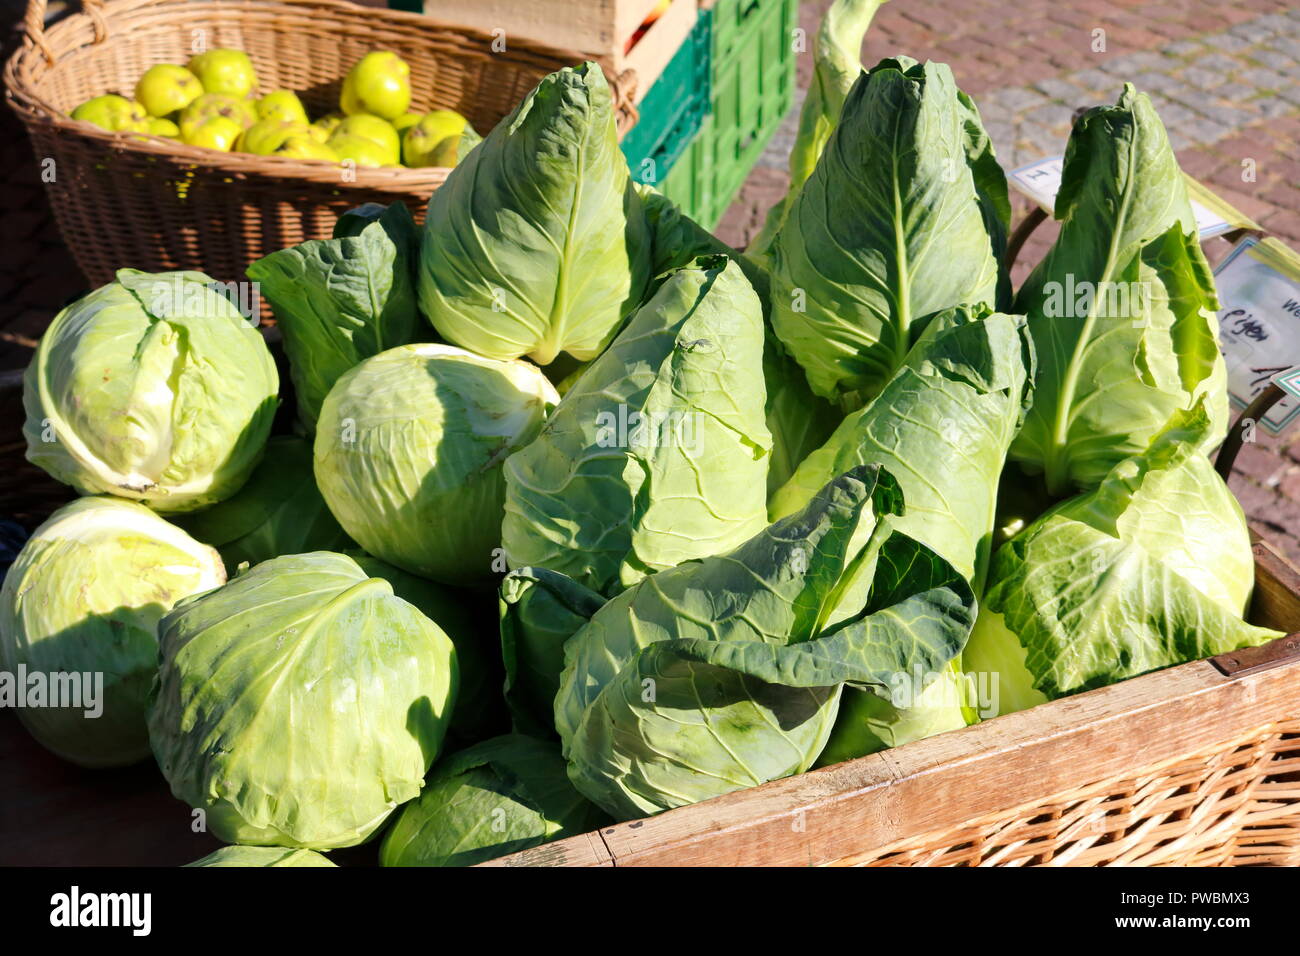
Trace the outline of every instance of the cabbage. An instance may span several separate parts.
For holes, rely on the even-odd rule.
[[[984,135],[969,99],[959,92],[946,65],[899,58],[885,60],[859,78],[845,100],[839,121],[809,178],[791,201],[786,219],[770,248],[772,319],[776,334],[805,371],[813,392],[852,411],[877,394],[894,374],[935,313],[960,305],[995,307],[1003,284],[999,259],[1008,208],[1005,185]]]
[[[341,526],[366,552],[410,572],[449,583],[465,583],[491,578],[501,540],[501,516],[506,484],[501,470],[507,456],[537,436],[546,411],[560,400],[538,368],[523,362],[493,360],[445,345],[409,345],[371,357],[340,377],[323,405],[314,447],[315,474],[322,495]]]
[[[878,464],[898,479],[908,506],[904,515],[893,520],[895,527],[941,554],[981,595],[988,567],[1000,474],[1007,451],[1032,397],[1033,351],[1023,317],[955,309],[936,318],[902,367],[875,401],[847,417],[824,446],[805,459],[791,480],[772,497],[771,513],[774,520],[801,509],[830,478],[860,464]],[[821,762],[858,756],[964,725],[971,717],[956,662],[924,694],[891,702],[868,692],[846,689],[835,729]]]
[[[467,866],[596,828],[606,822],[602,814],[576,792],[566,775],[565,763],[556,745],[524,736],[510,735],[494,738],[442,759],[432,770],[419,797],[405,806],[385,835],[379,856],[383,866]]]
[[[737,263],[723,256],[709,256],[671,274],[603,355],[587,368],[561,401],[535,441],[508,458],[502,541],[510,567],[540,566],[564,573],[589,589],[610,595],[656,571],[727,549],[749,537],[766,523],[765,484],[770,438],[764,423],[763,332],[761,305]]]
[[[197,539],[218,548],[225,565],[233,571],[245,562],[253,564],[278,556],[318,550],[341,550],[352,544],[326,506],[314,483],[311,444],[298,437],[275,437],[267,442],[263,459],[246,484],[235,495],[202,511],[178,516],[175,521]]]
[[[1116,106],[1094,108],[1076,122],[1067,148],[1055,212],[1062,225],[1055,243],[1018,292],[1015,309],[1026,314],[1040,359],[1035,401],[1010,454],[1029,471],[1041,472],[1048,491],[1058,497],[1095,487],[1121,460],[1141,453],[1175,410],[1189,408],[1202,396],[1211,425],[1203,439],[1206,450],[1221,442],[1227,427],[1226,370],[1218,348],[1217,302],[1212,274],[1204,256],[1183,179],[1165,131],[1148,98],[1127,84]]]
[[[422,310],[444,340],[497,360],[527,357],[544,366],[565,352],[582,362],[598,356],[640,301],[649,275],[649,243],[643,211],[619,147],[610,92],[600,67],[591,62],[550,74],[459,163],[429,201],[417,289]]]
[[[564,645],[565,665],[554,713],[572,781],[585,796],[619,820],[695,802],[808,769],[824,749],[844,684],[885,694],[899,689],[917,693],[960,652],[975,616],[975,601],[968,584],[938,555],[892,528],[893,518],[904,510],[897,483],[877,466],[858,466],[827,485],[804,510],[766,528],[732,551],[659,572],[610,600]]]
[[[191,511],[230,496],[246,481],[262,452],[275,409],[279,375],[259,332],[245,321],[233,304],[212,288],[213,280],[199,272],[146,273],[122,268],[114,281],[59,312],[45,333],[24,378],[25,435],[28,459],[82,494],[107,493],[140,501],[161,512]]]
[[[151,747],[175,797],[204,812],[208,829],[226,842],[324,849],[354,845],[372,835],[396,806],[418,795],[425,774],[439,752],[457,690],[457,666],[452,644],[441,629],[412,605],[396,597],[387,581],[368,577],[351,558],[326,551],[271,559],[241,574],[221,589],[178,605],[159,625],[161,664],[148,718]]]
[[[1095,490],[1056,506],[1002,547],[994,560],[981,619],[972,637],[966,669],[996,668],[1003,691],[1002,713],[1036,700],[1029,687],[1050,699],[1108,684],[1150,671],[1266,642],[1281,634],[1242,621],[1255,576],[1248,529],[1240,507],[1200,448],[1215,426],[1200,400],[1192,410],[1176,412],[1143,454],[1118,462]]]
[[[220,586],[227,578],[218,554],[136,502],[104,497],[85,497],[60,508],[33,534],[6,575],[0,595],[0,667],[15,678],[24,673],[53,689],[59,683],[75,680],[80,684],[83,706],[19,706],[17,716],[40,743],[63,758],[90,768],[134,763],[150,754],[144,715],[147,696],[158,665],[156,625],[179,599]],[[19,680],[14,691],[30,690]]]

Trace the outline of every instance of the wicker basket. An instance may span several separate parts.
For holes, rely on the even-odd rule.
[[[581,54],[510,37],[503,51],[493,52],[493,36],[407,13],[357,6],[337,0],[112,0],[83,0],[83,12],[44,29],[46,0],[29,0],[25,43],[4,68],[8,100],[27,128],[39,162],[52,158],[54,177],[47,190],[61,233],[92,286],[103,285],[123,266],[146,270],[199,269],[222,281],[242,280],[248,262],[309,238],[328,238],[337,214],[364,201],[405,201],[420,220],[429,196],[448,176],[445,168],[348,169],[337,164],[206,150],[157,137],[107,132],[65,115],[83,101],[109,91],[130,95],[139,76],[153,63],[184,62],[200,36],[207,47],[228,46],[244,49],[252,59],[263,87],[297,90],[312,116],[335,109],[342,77],[363,54],[376,48],[394,50],[410,64],[414,109],[454,108],[484,133],[510,112],[543,75],[583,59]],[[621,131],[636,122],[631,96],[635,75],[611,78]]]

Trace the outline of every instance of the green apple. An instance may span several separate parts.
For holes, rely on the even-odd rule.
[[[394,127],[386,120],[372,114],[358,113],[344,118],[337,126],[332,135],[358,136],[372,141],[383,150],[386,157],[384,165],[396,165],[400,163],[401,149],[400,137]]]
[[[312,135],[324,144],[344,118],[341,113],[331,113],[316,120],[311,126]]]
[[[340,99],[341,110],[346,114],[370,113],[390,121],[408,110],[411,98],[410,67],[394,53],[387,51],[371,51],[355,64],[344,79]]]
[[[376,168],[394,164],[390,154],[381,146],[370,139],[358,135],[336,132],[325,145],[334,152],[340,161],[352,160],[357,166]]]
[[[413,112],[406,112],[392,120],[392,124],[397,131],[401,133],[412,126],[419,122],[424,114]]]
[[[306,111],[297,95],[289,90],[276,90],[260,98],[256,103],[256,113],[259,120],[276,119],[291,121],[306,125],[309,121]]]
[[[306,133],[307,128],[306,123],[270,118],[261,120],[244,131],[236,148],[241,151],[261,155],[271,155],[290,136],[296,133]]]
[[[313,136],[300,130],[288,136],[274,152],[273,155],[297,159],[320,160],[339,162],[339,156],[333,149],[326,145],[317,141]]]
[[[205,93],[194,101],[181,112],[179,124],[183,140],[186,135],[186,129],[212,117],[220,116],[236,122],[243,130],[253,125],[256,119],[253,109],[249,102],[226,94],[214,93]]]
[[[426,114],[404,133],[402,143],[403,162],[410,167],[443,166],[455,166],[459,140],[468,126],[468,122],[464,116],[453,110],[436,110]]]
[[[186,68],[201,81],[204,92],[225,94],[243,99],[257,88],[257,76],[250,59],[243,51],[226,48],[216,48],[194,56],[189,61]]]
[[[196,76],[183,66],[165,63],[152,66],[142,75],[135,88],[135,98],[152,117],[165,117],[183,109],[205,92]]]
[[[142,105],[115,94],[106,94],[84,102],[72,111],[71,118],[75,120],[89,122],[105,130],[112,132],[123,131],[148,132],[148,115]]]
[[[148,132],[154,135],[175,138],[179,138],[180,132],[176,123],[168,119],[164,118],[155,117],[148,120]]]
[[[243,132],[242,126],[234,120],[222,115],[209,116],[187,126],[182,126],[182,141],[188,144],[227,152],[231,151]]]

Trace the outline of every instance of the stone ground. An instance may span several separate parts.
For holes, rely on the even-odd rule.
[[[877,12],[862,51],[866,66],[895,53],[950,63],[958,83],[976,99],[1003,166],[1008,170],[1064,150],[1074,108],[1115,101],[1126,80],[1150,95],[1168,129],[1182,167],[1278,238],[1300,251],[1300,8],[1291,0],[1168,0],[1151,4],[1132,0],[1021,0],[1013,4],[991,0],[890,0]],[[1231,484],[1256,530],[1300,562],[1300,431],[1275,439],[1263,433],[1240,453]],[[797,104],[723,219],[718,232],[731,244],[743,247],[759,229],[768,209],[787,189],[786,161],[796,126]],[[1049,246],[1055,234],[1050,222],[1039,228],[1020,255],[1014,277],[1018,282]],[[800,24],[812,37],[829,0],[803,0]],[[1218,262],[1232,246],[1214,239],[1205,248],[1212,262]],[[807,85],[812,53],[800,57],[800,89]],[[1255,182],[1243,181],[1243,162],[1253,159]],[[1017,221],[1031,206],[1014,195]],[[1098,30],[1104,31],[1105,51],[1093,51]]]
[[[1063,150],[1073,108],[1114,100],[1126,79],[1153,96],[1184,168],[1278,237],[1300,250],[1300,11],[1291,0],[1165,0],[1152,3],[1139,0],[981,0],[889,0],[877,14],[864,46],[864,63],[898,52],[950,63],[961,86],[975,96],[1006,169]],[[9,109],[0,109],[0,205],[5,255],[0,256],[0,371],[21,367],[51,314],[86,287],[51,221],[25,136]],[[1232,484],[1255,527],[1300,561],[1300,430],[1280,441],[1266,437],[1242,450]],[[725,239],[742,247],[758,228],[768,207],[786,191],[785,163],[794,126],[793,113],[759,163],[719,228]],[[0,0],[0,50],[6,58],[15,41],[21,0]],[[1054,234],[1049,224],[1041,227],[1021,254],[1019,275],[1041,256]],[[800,21],[811,37],[829,0],[803,0]],[[1213,261],[1223,256],[1228,244],[1216,240],[1206,247]],[[1243,160],[1254,160],[1256,181],[1242,181]],[[811,73],[811,53],[800,59],[801,86]],[[1104,31],[1105,50],[1094,51],[1098,31]],[[1019,201],[1017,217],[1029,206]]]

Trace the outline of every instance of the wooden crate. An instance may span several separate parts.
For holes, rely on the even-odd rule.
[[[624,46],[655,8],[659,0],[543,0],[424,0],[425,15],[488,32],[500,30],[507,45],[511,36],[524,37],[532,41],[579,50],[618,74],[631,69],[636,74],[634,101],[639,103],[693,28],[698,14],[697,0],[675,0],[627,53]]]
[[[1271,645],[1164,670],[870,756],[503,857],[485,866],[1024,865],[1300,865],[1300,574],[1264,542],[1257,542],[1253,622],[1289,633]]]

